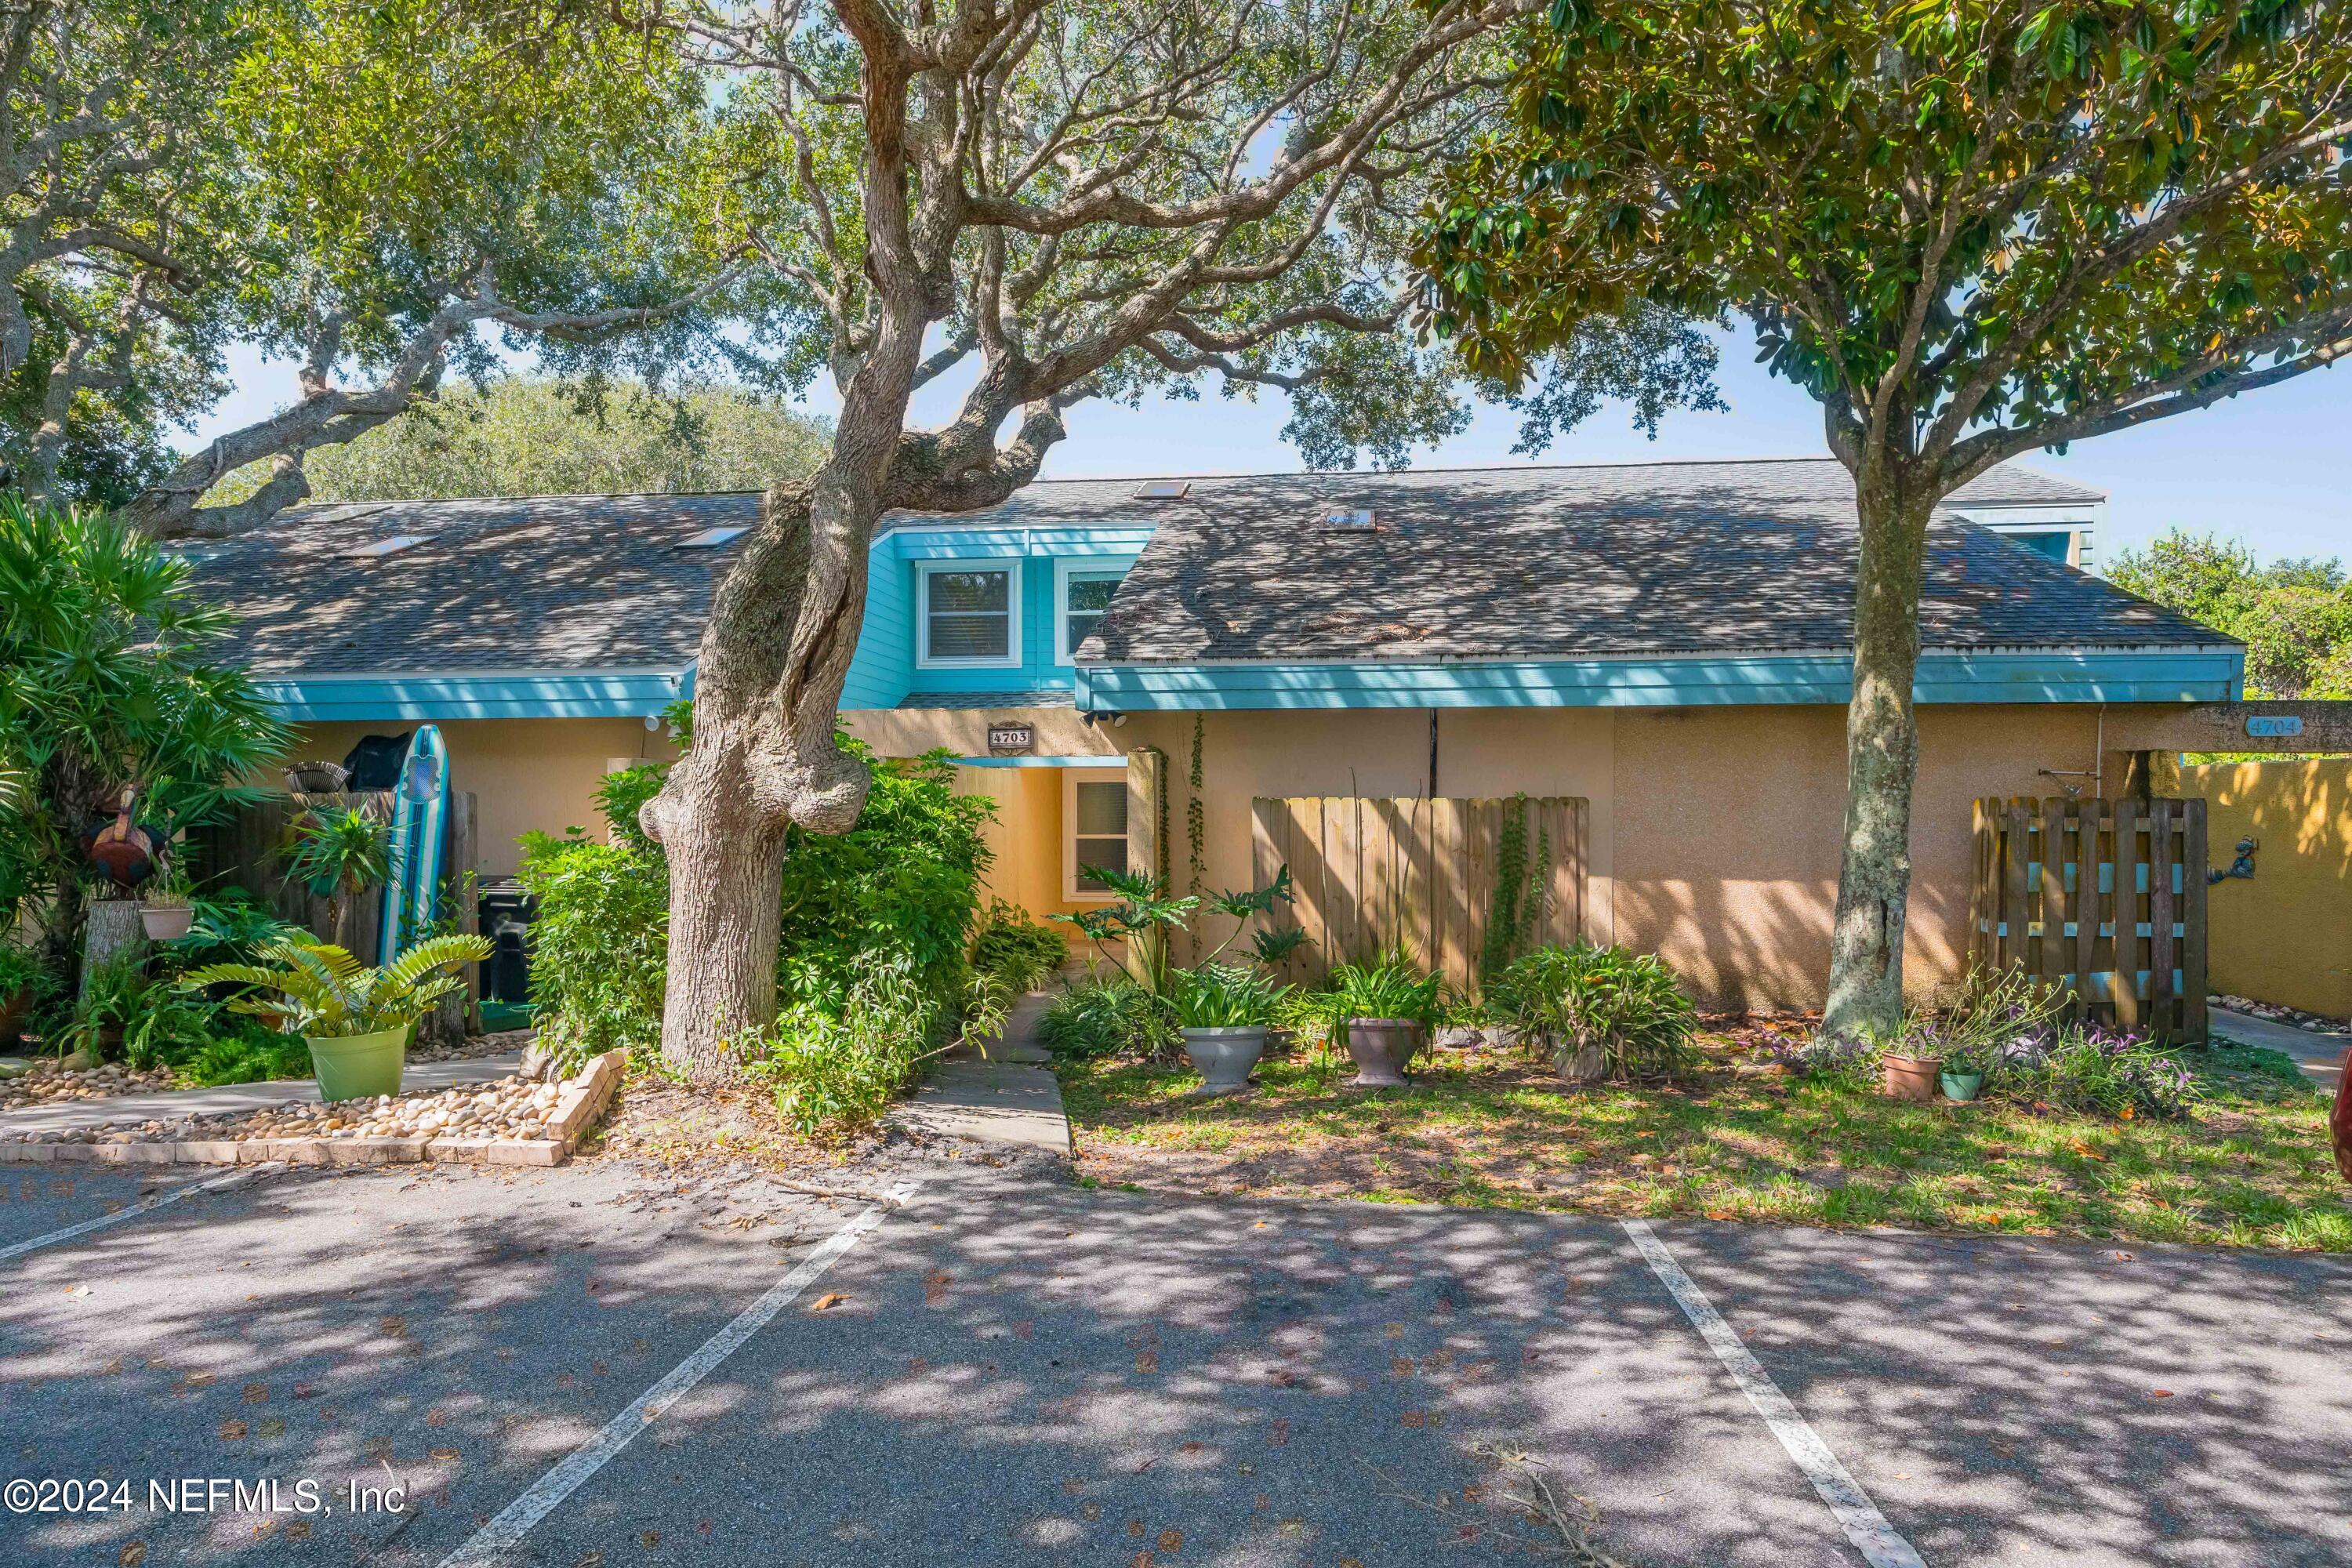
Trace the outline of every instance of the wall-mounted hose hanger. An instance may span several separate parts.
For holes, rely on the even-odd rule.
[[[2231,879],[2251,879],[2255,876],[2254,855],[2258,847],[2258,840],[2251,836],[2239,839],[2235,847],[2235,859],[2228,868],[2208,868],[2209,886]]]

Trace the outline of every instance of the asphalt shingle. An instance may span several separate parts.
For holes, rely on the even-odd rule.
[[[951,516],[893,513],[883,528],[1150,525],[1156,532],[1080,657],[1090,663],[1570,657],[1602,653],[1763,651],[1846,646],[1856,537],[1850,481],[1834,460],[1789,460],[1195,478],[1177,500],[1137,500],[1137,479],[1039,481],[991,510]],[[705,529],[755,526],[760,497],[743,493],[362,503],[295,509],[240,540],[188,546],[200,590],[239,613],[245,657],[257,674],[679,668],[692,658],[715,583],[734,550],[679,548]],[[2226,637],[1948,517],[1933,526],[1923,630],[1930,647],[2215,645]],[[1957,505],[2069,505],[2099,500],[2098,492],[2012,467],[1986,475],[1953,499]],[[1318,520],[1342,507],[1372,510],[1374,531],[1328,532]],[[422,542],[382,557],[355,556],[360,545],[406,533]]]

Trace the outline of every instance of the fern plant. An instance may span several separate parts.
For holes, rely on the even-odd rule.
[[[226,984],[248,988],[225,1004],[231,1011],[261,1017],[280,1030],[310,1037],[350,1037],[404,1027],[428,1013],[441,998],[464,984],[457,966],[488,960],[493,950],[489,942],[477,935],[452,934],[428,938],[404,950],[390,964],[367,968],[344,948],[297,940],[278,940],[256,949],[256,962],[214,964],[188,973],[180,983],[189,989]]]

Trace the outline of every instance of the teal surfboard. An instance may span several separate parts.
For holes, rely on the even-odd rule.
[[[384,886],[378,963],[387,963],[430,931],[435,920],[443,880],[443,847],[448,805],[448,762],[437,727],[429,723],[420,725],[412,737],[394,794],[391,876]]]

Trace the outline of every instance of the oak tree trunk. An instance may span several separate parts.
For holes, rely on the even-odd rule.
[[[1823,1033],[1837,1037],[1895,1027],[1902,1016],[1905,921],[1911,875],[1910,826],[1919,748],[1914,700],[1927,521],[1933,503],[1901,477],[1872,465],[1857,479],[1860,543],[1853,634],[1853,690],[1847,719],[1847,794]]]

